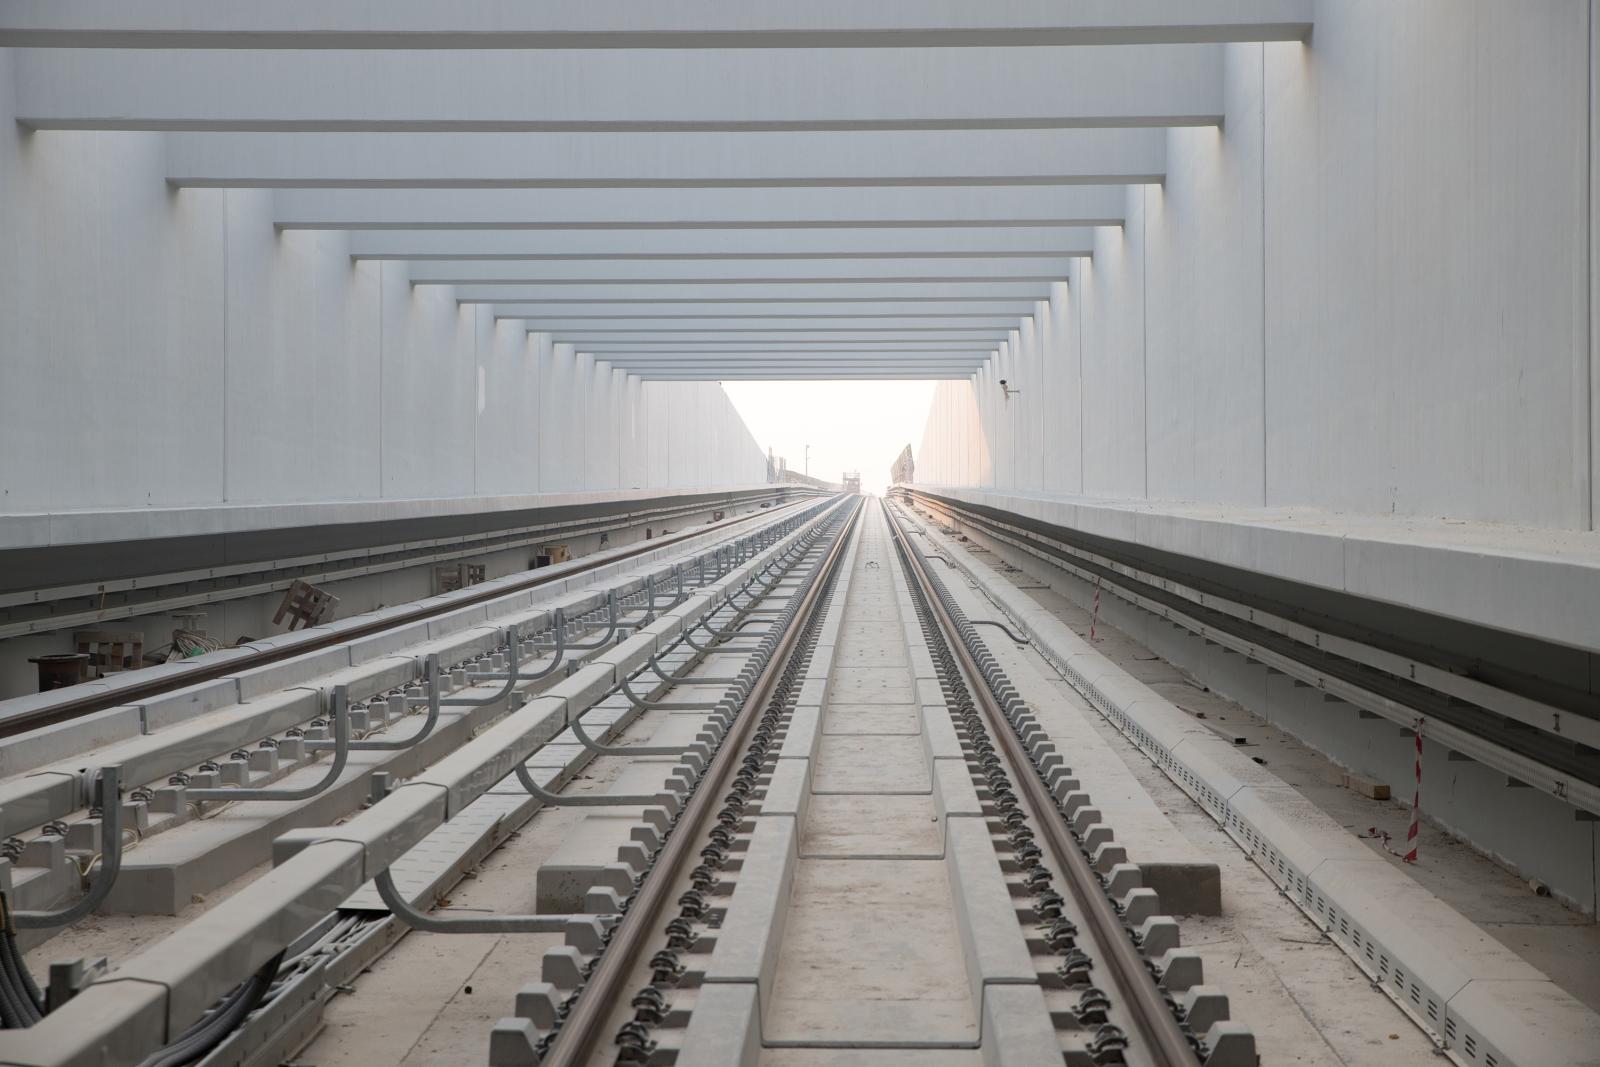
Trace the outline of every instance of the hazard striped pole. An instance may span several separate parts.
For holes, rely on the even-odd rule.
[[[1093,607],[1089,635],[1091,642],[1097,641],[1096,634],[1097,622],[1101,599],[1101,578],[1097,575],[1095,581],[1093,601]]]
[[[1414,729],[1415,744],[1415,787],[1411,819],[1407,834],[1407,851],[1402,857],[1404,862],[1411,863],[1417,862],[1418,850],[1418,839],[1420,823],[1420,791],[1422,771],[1423,729],[1425,719],[1419,718]]]

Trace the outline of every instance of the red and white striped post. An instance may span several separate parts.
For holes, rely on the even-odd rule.
[[[1407,833],[1407,850],[1402,858],[1405,863],[1417,863],[1418,851],[1418,839],[1420,823],[1420,791],[1422,772],[1423,729],[1425,720],[1419,717],[1416,723],[1414,732],[1415,742],[1415,787],[1411,819]]]
[[[1096,628],[1101,599],[1101,578],[1097,575],[1095,581],[1093,601],[1093,605],[1089,635],[1091,642],[1096,641]]]

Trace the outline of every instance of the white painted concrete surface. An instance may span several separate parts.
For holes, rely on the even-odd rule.
[[[1050,497],[1168,502],[1458,520],[1585,532],[1594,530],[1596,372],[1591,76],[1596,24],[1592,4],[1475,2],[1468,4],[1320,2],[1311,41],[1225,46],[1222,127],[1168,130],[1166,184],[1128,189],[1125,228],[1100,228],[1093,250],[971,381],[941,384],[917,459],[918,482]],[[998,378],[1021,393],[1004,397]]]
[[[171,189],[161,134],[25,130],[14,125],[16,50],[0,49],[0,456],[0,515],[97,509],[465,498],[641,488],[648,463],[656,465],[650,486],[679,488],[757,483],[765,479],[764,457],[716,383],[674,382],[639,388],[603,363],[554,351],[548,336],[494,319],[488,306],[459,306],[451,287],[411,286],[404,262],[352,262],[345,234],[275,230],[271,190]]]
[[[1095,247],[970,381],[940,384],[917,459],[917,481],[936,492],[1079,530],[1590,650],[1600,649],[1600,540],[1596,533],[1596,369],[1595,80],[1600,7],[1592,3],[1364,3],[1320,2],[1308,42],[1227,45],[1224,62],[1224,121],[1218,129],[1169,129],[1164,184],[1127,190],[1126,226],[1098,229]],[[1525,876],[1558,883],[1557,894],[1593,910],[1590,834],[1554,801],[1507,788],[1505,778],[1448,763],[1435,743],[1423,755],[1434,774],[1432,815]],[[1391,727],[1297,707],[1293,696],[1264,689],[1279,725],[1347,764],[1404,784],[1413,764]],[[1224,672],[1193,669],[1205,686],[1230,692]],[[1542,1022],[1549,1037],[1573,1033],[1572,1023]]]

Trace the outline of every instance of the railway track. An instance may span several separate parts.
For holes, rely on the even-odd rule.
[[[1228,1018],[1226,996],[1203,984],[1199,961],[1103,825],[1084,817],[1091,802],[893,512],[849,497],[777,523],[678,590],[645,581],[622,596],[575,601],[573,621],[553,614],[501,628],[441,677],[432,701],[392,685],[362,700],[367,732],[384,709],[412,703],[440,719],[440,692],[463,706],[448,744],[412,763],[344,741],[345,770],[298,767],[346,785],[342,800],[319,816],[269,822],[274,867],[183,922],[146,920],[171,931],[97,976],[60,972],[43,1018],[0,1034],[0,1062],[24,1064],[137,1063],[267,1064],[353,1055],[315,1043],[328,1002],[343,993],[362,998],[362,974],[401,941],[489,933],[514,936],[541,968],[518,990],[491,990],[513,1011],[485,1036],[490,1064],[938,1063],[1254,1064],[1253,1036]],[[514,870],[522,910],[486,912],[437,906],[498,849],[544,835],[560,841]],[[170,784],[199,801],[187,831],[238,843],[237,830],[283,803],[225,798],[250,780],[247,752],[227,785]],[[353,706],[336,684],[333,714],[278,744],[337,752]],[[104,929],[61,932],[53,954],[94,944]],[[16,967],[3,998],[27,1015]],[[166,833],[141,841],[129,861],[162,846]]]
[[[1037,741],[1029,714],[971,626],[886,509],[874,502],[830,548],[782,608],[790,623],[730,732],[617,915],[547,952],[541,980],[523,989],[516,1017],[501,1020],[490,1051],[493,1064],[876,1063],[1254,1064],[1250,1032],[1226,1020],[1225,998],[1201,984],[1198,958],[1178,948],[1177,928],[1130,866],[1095,865],[1094,838],[1074,829],[1055,794],[1083,798],[1059,754]]]

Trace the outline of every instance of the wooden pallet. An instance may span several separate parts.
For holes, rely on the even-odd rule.
[[[288,619],[288,630],[313,626],[331,620],[338,597],[306,582],[296,579],[286,591],[283,599],[272,620],[275,626]]]

